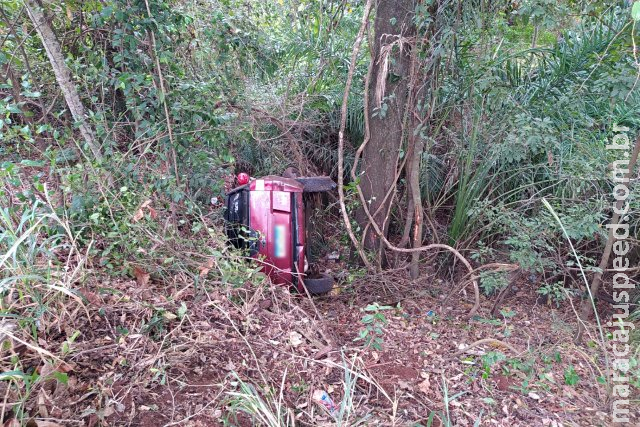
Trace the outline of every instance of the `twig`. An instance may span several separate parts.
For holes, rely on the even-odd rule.
[[[66,363],[62,359],[56,356],[50,352],[42,348],[33,345],[19,338],[8,330],[4,328],[0,327],[0,333],[6,336],[10,339],[14,340],[34,351],[44,360],[45,360],[43,356],[49,357],[61,363]]]

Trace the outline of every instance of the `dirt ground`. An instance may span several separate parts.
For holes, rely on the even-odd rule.
[[[40,333],[40,345],[53,352],[67,343],[67,355],[62,362],[49,363],[22,345],[10,349],[48,379],[31,388],[24,412],[30,415],[33,426],[171,426],[330,425],[441,426],[499,426],[605,426],[611,423],[606,387],[602,382],[604,363],[595,328],[581,347],[571,343],[576,326],[575,315],[569,303],[561,309],[539,303],[531,287],[523,286],[503,301],[500,315],[492,319],[488,313],[494,301],[482,298],[482,310],[469,321],[465,317],[472,304],[444,302],[453,285],[434,279],[427,272],[415,282],[408,281],[401,270],[381,275],[342,280],[331,295],[311,298],[290,294],[286,288],[249,285],[233,289],[211,284],[202,286],[149,284],[142,288],[134,281],[102,282],[97,279],[83,291],[87,310],[81,306]],[[387,323],[381,325],[379,350],[356,338],[365,329],[363,308],[374,302],[394,308],[382,311]],[[324,391],[335,403],[331,413],[313,397]],[[6,406],[20,397],[7,390],[6,381],[0,390]],[[631,425],[640,425],[639,407],[631,407]],[[479,340],[486,340],[465,352],[466,347]],[[5,426],[14,424],[7,412]],[[71,340],[75,330],[81,333]]]

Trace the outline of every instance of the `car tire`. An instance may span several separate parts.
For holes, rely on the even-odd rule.
[[[320,274],[319,277],[313,278],[304,278],[304,284],[309,293],[314,294],[322,294],[331,291],[333,287],[334,279],[326,274]]]

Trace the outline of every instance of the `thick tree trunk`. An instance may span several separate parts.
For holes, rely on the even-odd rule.
[[[409,42],[406,38],[415,35],[415,28],[412,20],[414,12],[415,0],[403,0],[387,1],[379,0],[377,7],[375,26],[374,63],[370,84],[367,95],[369,99],[369,111],[364,112],[369,115],[370,138],[363,152],[361,167],[361,187],[371,213],[378,212],[373,216],[386,236],[388,232],[390,199],[381,207],[389,186],[393,184],[400,152],[403,144],[403,124],[405,117],[409,73],[411,60]],[[373,250],[381,250],[381,241],[374,231],[373,227],[369,227],[365,240],[365,248]],[[369,219],[362,209],[356,213],[356,219],[364,231]]]
[[[78,124],[79,129],[85,142],[97,160],[102,160],[102,154],[94,133],[92,128],[87,122],[85,116],[85,110],[71,77],[71,73],[65,62],[61,46],[51,26],[44,13],[43,6],[39,0],[25,0],[24,3],[28,14],[40,38],[53,69],[58,84],[73,118]]]

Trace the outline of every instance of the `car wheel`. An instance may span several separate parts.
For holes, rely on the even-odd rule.
[[[304,279],[304,284],[309,293],[314,294],[321,294],[329,292],[333,287],[334,279],[326,274],[321,274],[316,277],[312,278],[308,277]]]

